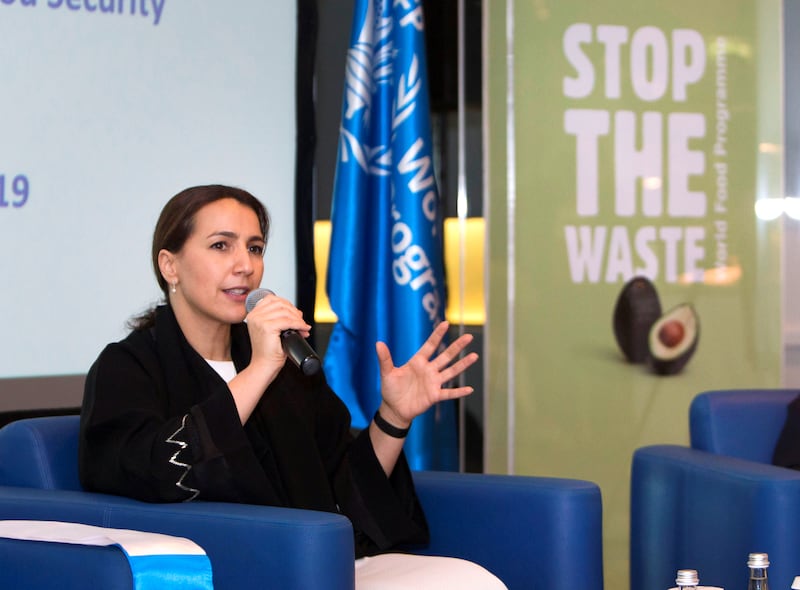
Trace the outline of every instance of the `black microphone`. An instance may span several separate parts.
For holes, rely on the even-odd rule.
[[[300,333],[293,329],[281,331],[281,338],[283,350],[287,355],[302,371],[306,375],[313,375],[319,371],[321,364],[319,357]],[[268,295],[274,295],[273,291],[264,288],[260,288],[252,291],[247,295],[245,305],[247,313],[250,313],[253,309],[262,299]]]

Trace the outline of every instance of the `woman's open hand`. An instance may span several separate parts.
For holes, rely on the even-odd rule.
[[[383,402],[381,413],[383,418],[399,428],[406,428],[415,417],[423,413],[439,401],[463,397],[473,392],[473,387],[443,387],[449,382],[457,377],[478,359],[477,353],[472,352],[460,358],[459,356],[472,340],[472,335],[465,334],[458,338],[440,353],[436,355],[449,326],[448,322],[441,322],[434,330],[422,346],[405,365],[398,367],[394,366],[390,351],[385,343],[377,342],[376,347],[380,371]]]

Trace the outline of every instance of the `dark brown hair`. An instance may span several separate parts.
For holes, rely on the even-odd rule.
[[[233,199],[253,210],[258,219],[264,242],[268,239],[270,220],[268,212],[262,203],[250,193],[240,188],[221,185],[203,185],[185,189],[171,198],[162,209],[154,231],[151,251],[152,263],[158,284],[167,300],[169,286],[161,274],[158,262],[159,252],[163,249],[176,253],[180,251],[194,230],[195,220],[198,211],[210,203],[227,198]],[[134,329],[146,329],[154,324],[155,308],[152,308],[142,314],[131,319],[127,324]]]

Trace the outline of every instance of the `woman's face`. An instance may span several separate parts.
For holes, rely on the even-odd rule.
[[[184,319],[198,324],[232,324],[241,322],[246,315],[245,302],[248,293],[259,286],[263,275],[263,256],[265,245],[257,216],[252,209],[233,199],[227,198],[210,203],[199,210],[195,217],[193,232],[177,254],[162,250],[163,261],[162,273],[170,284],[177,283],[175,292],[170,294],[170,300],[175,310]]]

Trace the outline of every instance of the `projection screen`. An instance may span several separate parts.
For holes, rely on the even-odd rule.
[[[274,223],[265,260],[264,286],[293,299],[295,291],[294,214],[295,103],[294,98],[296,11],[295,2],[252,0],[201,2],[194,0],[0,0],[0,240],[4,286],[0,291],[0,410],[79,404],[78,384],[103,345],[126,335],[125,320],[159,300],[159,293],[150,263],[150,243],[156,218],[167,199],[187,186],[210,183],[232,184],[250,190],[267,204]]]

